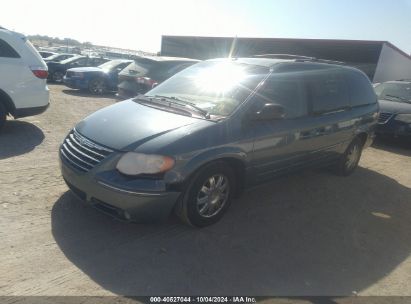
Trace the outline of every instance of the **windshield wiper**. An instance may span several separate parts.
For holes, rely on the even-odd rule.
[[[196,104],[183,99],[172,96],[154,95],[155,98],[161,98],[167,100],[170,104],[174,104],[186,107],[188,107],[195,110],[195,111],[200,113],[201,115],[207,119],[210,119],[210,114],[205,110],[197,106],[196,105]]]
[[[403,102],[409,102],[409,100],[405,98],[398,96],[387,94],[383,97],[388,97],[395,98]]]
[[[170,108],[170,102],[165,100],[166,99],[161,99],[150,97],[143,95],[142,96],[141,94],[132,99],[132,100],[139,103],[151,104],[156,105],[156,108],[160,107],[163,108]],[[179,112],[183,112],[191,116],[192,115],[191,112],[184,109],[174,107],[175,110],[176,108]]]

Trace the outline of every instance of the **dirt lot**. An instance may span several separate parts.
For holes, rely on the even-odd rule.
[[[79,201],[68,191],[59,173],[57,149],[66,134],[78,121],[90,113],[115,102],[112,96],[96,98],[66,89],[62,86],[51,85],[51,107],[42,115],[8,123],[0,139],[0,295],[105,295],[112,294],[135,295],[183,294],[312,295],[411,295],[411,150],[392,144],[379,144],[365,151],[358,171],[349,178],[337,177],[323,170],[306,172],[282,178],[250,191],[235,201],[228,213],[219,224],[200,230],[192,229],[182,225],[174,218],[163,224],[149,225],[127,224],[111,219]]]

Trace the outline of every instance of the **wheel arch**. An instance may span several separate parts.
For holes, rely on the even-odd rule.
[[[364,147],[365,144],[367,140],[369,135],[368,134],[368,133],[364,131],[360,131],[362,132],[357,133],[355,138],[359,138],[363,147]]]
[[[205,167],[211,164],[218,162],[224,162],[233,170],[236,180],[235,179],[236,185],[235,196],[239,196],[243,191],[246,184],[247,168],[247,164],[246,155],[243,151],[226,150],[224,154],[222,151],[214,151],[199,155],[191,160],[190,162],[185,165],[182,174],[182,179],[174,185],[177,189],[182,190],[191,182],[193,177],[201,170]]]
[[[6,108],[7,114],[13,115],[14,116],[16,112],[16,109],[14,104],[11,98],[6,92],[1,89],[0,90],[0,103],[2,103]]]

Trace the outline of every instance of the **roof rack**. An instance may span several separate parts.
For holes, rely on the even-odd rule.
[[[411,82],[411,79],[397,79],[399,80],[395,80],[398,81]]]
[[[345,63],[341,61],[332,60],[320,59],[313,57],[305,56],[301,55],[285,54],[258,54],[260,55],[255,55],[252,57],[256,58],[260,58],[281,59],[295,59],[295,61],[300,62],[306,62],[306,61],[322,63],[335,64],[343,65]]]
[[[285,54],[258,54],[251,57],[259,58],[263,58],[278,59],[314,59],[314,57],[302,56],[303,55]]]

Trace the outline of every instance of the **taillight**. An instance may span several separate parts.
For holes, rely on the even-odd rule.
[[[48,76],[48,72],[46,68],[40,67],[30,67],[31,70],[35,76],[41,79],[46,79]]]
[[[136,80],[137,83],[142,84],[143,84],[150,87],[151,88],[159,83],[155,80],[148,77],[137,77]]]

